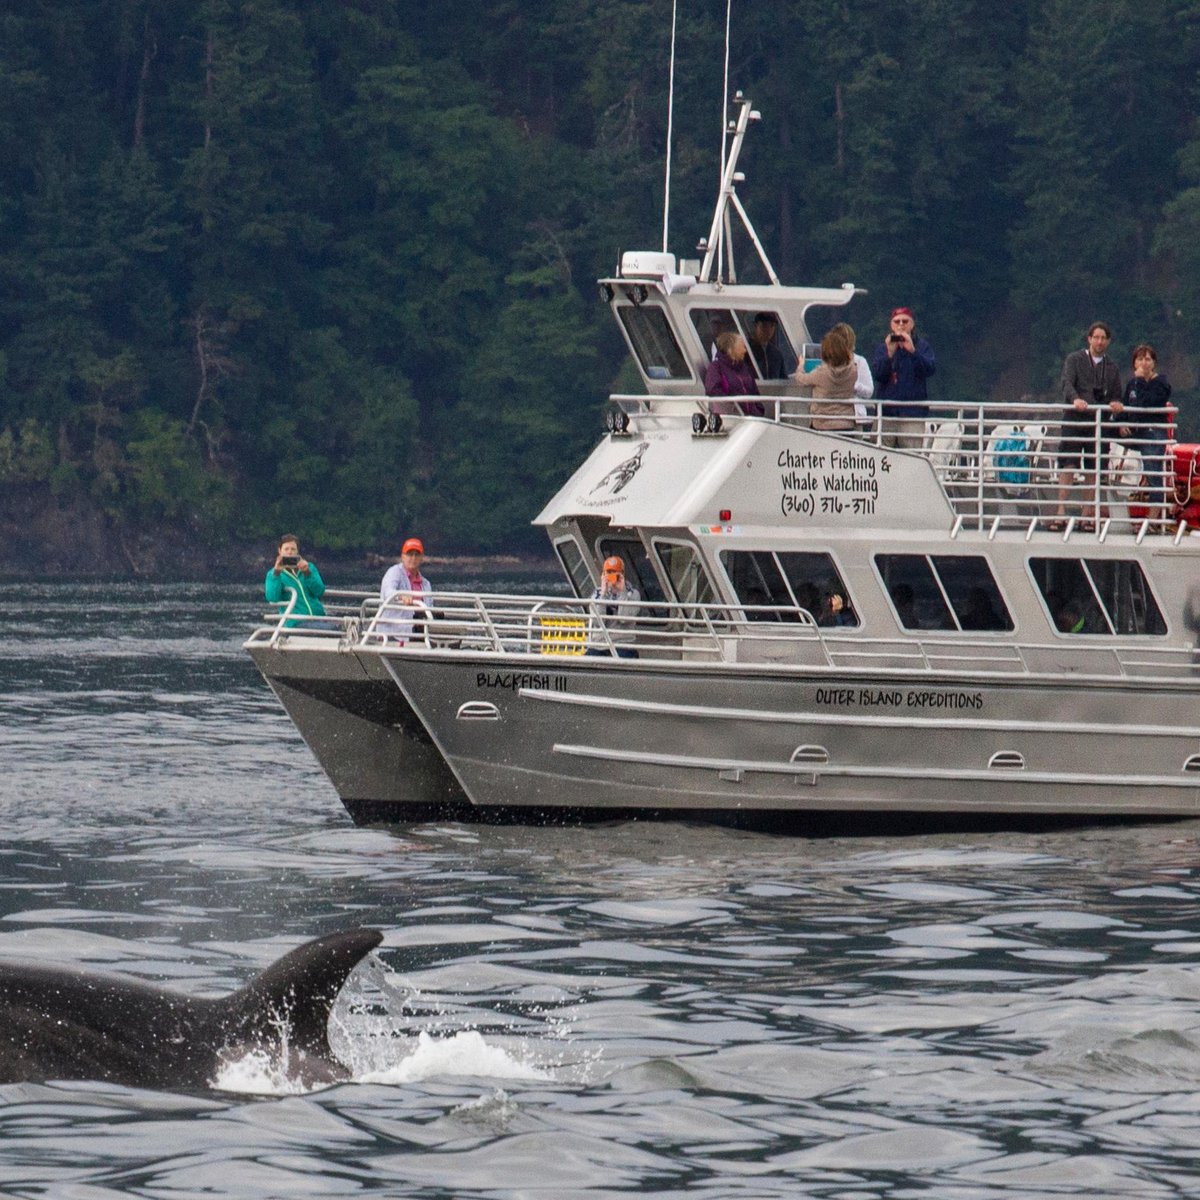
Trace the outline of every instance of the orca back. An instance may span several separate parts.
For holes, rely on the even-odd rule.
[[[296,1052],[295,1068],[310,1082],[331,1082],[346,1075],[330,1051],[326,1030],[331,1009],[351,969],[383,940],[378,930],[354,929],[313,940],[284,955],[236,993],[215,999],[197,998],[122,976],[34,962],[0,962],[0,1083],[28,1080],[85,1079],[164,1089],[201,1089],[213,1086],[221,1057],[255,1048],[277,1050],[285,1024],[288,1049]]]

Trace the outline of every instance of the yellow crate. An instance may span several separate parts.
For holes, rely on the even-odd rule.
[[[577,617],[552,617],[544,616],[539,618],[540,634],[540,653],[544,655],[556,655],[577,656],[585,654],[587,642],[587,619]]]

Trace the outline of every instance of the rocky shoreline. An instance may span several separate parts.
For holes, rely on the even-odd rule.
[[[62,502],[41,492],[9,492],[0,511],[0,580],[133,580],[160,581],[250,577],[260,578],[275,549],[261,540],[211,543],[186,526],[137,528],[115,520],[96,507]],[[426,561],[431,573],[440,570],[449,575],[552,574],[559,570],[553,558],[534,555],[460,555],[452,553],[428,555]],[[398,560],[398,552],[375,551],[333,552],[321,550],[314,555],[326,577],[372,575]]]

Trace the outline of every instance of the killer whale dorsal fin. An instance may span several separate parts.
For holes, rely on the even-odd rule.
[[[252,1040],[270,1040],[275,1034],[281,1019],[288,1021],[290,1044],[305,1053],[330,1058],[327,1029],[331,1009],[349,973],[365,956],[381,944],[384,935],[376,929],[358,928],[311,940],[284,955],[225,1001],[230,1011],[229,1028]]]

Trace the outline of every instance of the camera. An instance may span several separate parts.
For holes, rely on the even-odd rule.
[[[898,344],[902,342],[902,336],[895,334],[890,334],[889,337],[889,341],[894,344]]]
[[[280,565],[286,567],[294,567],[298,565],[299,561],[299,557],[294,555],[280,557]]]

